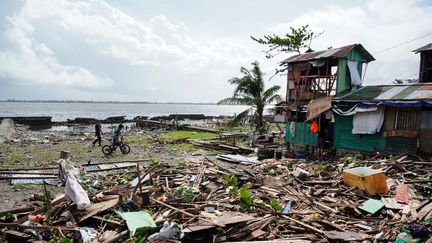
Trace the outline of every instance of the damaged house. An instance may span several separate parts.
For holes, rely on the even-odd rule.
[[[305,145],[316,146],[319,138],[324,139],[326,148],[336,148],[339,152],[350,151],[414,154],[420,152],[432,154],[432,83],[428,83],[432,76],[432,48],[431,44],[415,50],[421,57],[419,77],[419,83],[409,84],[366,86],[362,86],[363,79],[366,72],[368,63],[376,59],[359,44],[321,51],[302,54],[293,56],[283,61],[281,65],[286,65],[288,71],[286,141],[292,145]],[[311,124],[317,127],[312,129]]]

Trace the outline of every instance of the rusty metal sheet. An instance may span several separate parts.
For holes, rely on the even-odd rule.
[[[432,90],[418,90],[413,92],[407,96],[406,95],[406,99],[417,100],[427,99],[431,100],[432,98]]]
[[[352,102],[371,101],[427,101],[432,102],[432,84],[427,84],[417,83],[419,84],[399,85],[389,85],[367,86],[361,88],[350,92],[337,95],[333,96],[333,101],[337,102],[340,101]]]
[[[362,53],[364,57],[368,62],[371,61],[375,60],[373,56],[360,44],[352,44],[350,45],[319,51],[305,53],[292,56],[282,61],[282,64],[294,63],[299,62],[303,62],[320,59],[324,59],[332,57],[337,58],[342,58],[346,57],[349,52],[354,48],[358,48],[358,50]]]

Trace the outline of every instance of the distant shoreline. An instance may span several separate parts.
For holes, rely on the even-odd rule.
[[[106,104],[172,104],[193,105],[217,105],[217,103],[195,102],[158,102],[136,101],[84,101],[76,100],[78,101],[70,100],[63,100],[65,101],[59,100],[0,100],[0,102],[6,103],[85,103]]]

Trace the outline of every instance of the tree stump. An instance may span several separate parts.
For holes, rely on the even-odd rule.
[[[61,151],[60,155],[60,159],[68,160],[70,156],[70,152],[68,151]]]

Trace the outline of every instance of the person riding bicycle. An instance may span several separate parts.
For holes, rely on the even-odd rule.
[[[114,131],[113,136],[113,144],[111,145],[116,146],[117,146],[121,144],[123,137],[122,133],[122,129],[124,128],[123,124],[120,124],[116,130]]]

